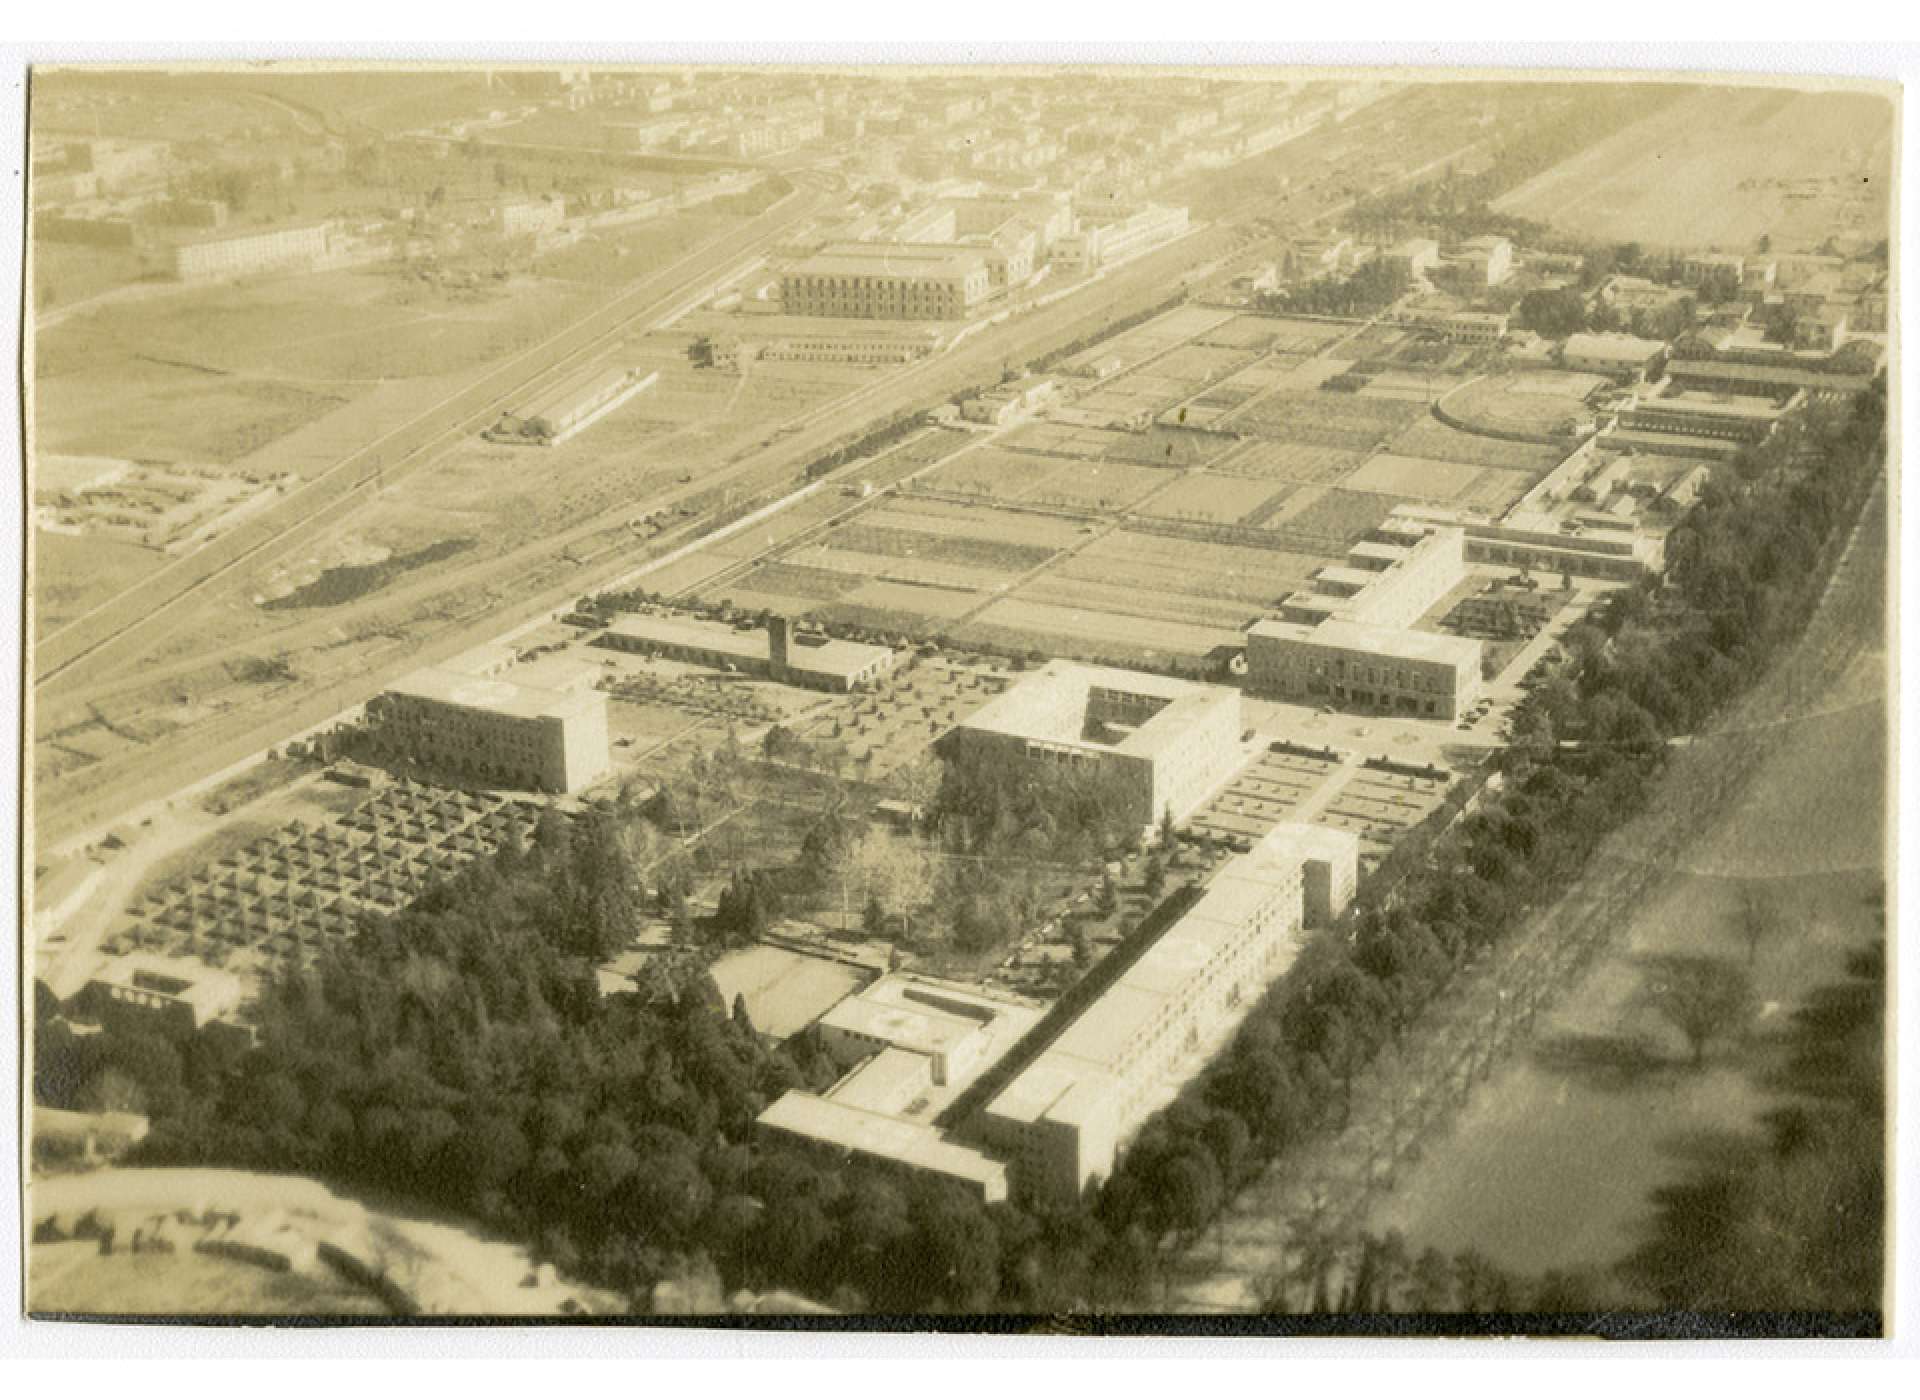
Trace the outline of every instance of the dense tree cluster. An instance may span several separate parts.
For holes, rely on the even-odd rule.
[[[1390,306],[1404,294],[1410,285],[1410,278],[1404,266],[1393,261],[1377,260],[1365,264],[1349,276],[1319,278],[1300,286],[1261,295],[1258,303],[1262,310],[1282,314],[1306,314],[1347,317],[1369,316]]]

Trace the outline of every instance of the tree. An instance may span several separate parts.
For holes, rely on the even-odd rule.
[[[1143,887],[1148,896],[1157,898],[1164,889],[1167,875],[1165,863],[1157,849],[1147,860],[1143,875]]]
[[[877,905],[887,922],[898,922],[911,932],[913,916],[932,899],[935,888],[935,871],[926,847],[917,839],[875,829],[858,838],[847,854],[848,879],[853,888],[864,892],[868,904]]]
[[[1786,918],[1779,906],[1752,885],[1742,888],[1732,919],[1733,931],[1745,947],[1748,967],[1754,967],[1762,947],[1778,938],[1786,930]]]
[[[1745,971],[1717,957],[1683,954],[1654,955],[1643,961],[1640,1001],[1682,1035],[1688,1045],[1695,1067],[1703,1063],[1707,1044],[1742,1029],[1753,1009],[1751,987]]]

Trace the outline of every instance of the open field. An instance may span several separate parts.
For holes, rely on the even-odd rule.
[[[1341,480],[1365,459],[1366,451],[1256,438],[1246,443],[1220,462],[1217,469],[1224,473],[1290,481],[1303,485],[1333,485]]]
[[[165,554],[131,543],[36,530],[34,537],[34,579],[31,599],[36,630],[42,633],[65,622],[134,584],[165,562]]]
[[[1243,408],[1230,419],[1232,430],[1291,443],[1364,452],[1388,441],[1425,413],[1425,405],[1318,392],[1311,389],[1293,388],[1277,390]]]
[[[1483,468],[1460,463],[1383,453],[1371,458],[1342,482],[1345,489],[1378,493],[1399,499],[1439,504],[1454,504],[1466,498],[1484,473]]]
[[[990,606],[957,634],[964,641],[1034,649],[1058,655],[1084,655],[1091,653],[1124,661],[1154,661],[1173,657],[1196,660],[1218,647],[1239,645],[1243,638],[1240,630],[1164,620],[1149,620],[1133,614],[1107,613],[1044,602],[1045,587],[1032,587]]]
[[[1715,247],[1745,251],[1765,234],[1776,250],[1816,244],[1836,233],[1874,240],[1888,236],[1893,106],[1884,98],[1859,92],[1800,93],[1741,87],[1697,90],[1536,177],[1494,202],[1502,212],[1566,227],[1598,241],[1637,241],[1662,247]]]
[[[1290,494],[1292,488],[1267,480],[1194,472],[1185,476],[1153,497],[1148,514],[1223,524],[1258,524],[1278,502]]]
[[[1136,591],[1226,599],[1259,607],[1299,585],[1327,559],[1259,547],[1200,541],[1131,531],[1117,531],[1098,540],[1056,570],[1061,576],[1111,584]]]
[[[1419,419],[1393,440],[1390,450],[1401,455],[1469,464],[1474,466],[1541,474],[1562,460],[1573,445],[1570,441],[1565,447],[1510,441],[1459,430],[1431,417]]]

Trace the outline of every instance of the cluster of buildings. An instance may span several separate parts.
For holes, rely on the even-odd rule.
[[[1479,642],[1419,628],[1415,624],[1461,586],[1466,577],[1466,534],[1463,529],[1395,516],[1353,546],[1344,565],[1322,567],[1313,577],[1312,587],[1281,599],[1277,616],[1260,619],[1247,631],[1247,685],[1256,691],[1306,703],[1375,710],[1438,720],[1455,720],[1473,706],[1482,686],[1482,649]]]
[[[1358,871],[1357,838],[1330,828],[1295,824],[1278,826],[1250,851],[1228,863],[1165,929],[1114,951],[1092,974],[1102,985],[1074,1014],[1041,1019],[1019,1007],[912,977],[891,976],[837,1006],[817,1023],[822,1043],[849,1072],[823,1095],[790,1090],[761,1114],[756,1130],[763,1140],[956,1182],[989,1204],[1016,1195],[1037,1201],[1068,1202],[1111,1172],[1133,1136],[1247,1006],[1290,967],[1306,933],[1337,921],[1354,896]]]
[[[799,254],[779,278],[780,309],[789,315],[862,319],[942,321],[966,320],[987,304],[1029,284],[1043,268],[1080,276],[1183,236],[1191,226],[1185,207],[1153,205],[1085,210],[1057,192],[991,192],[974,185],[936,191],[936,197],[907,211],[873,212],[849,221],[835,231],[848,235]]]

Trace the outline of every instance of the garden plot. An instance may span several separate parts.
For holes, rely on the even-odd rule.
[[[927,487],[940,491],[1005,500],[1019,500],[1061,465],[1058,460],[1033,454],[990,447],[979,447],[953,458],[922,479]]]
[[[1371,458],[1347,478],[1343,485],[1347,490],[1374,492],[1400,499],[1442,504],[1455,504],[1476,482],[1484,469],[1469,464],[1382,453]]]
[[[839,600],[859,586],[859,578],[841,569],[810,566],[790,560],[781,560],[763,565],[744,576],[735,587],[756,592],[821,602]]]
[[[1175,478],[1167,470],[1110,462],[1069,462],[1056,464],[1054,470],[1028,490],[1024,499],[1030,502],[1067,508],[1117,512],[1135,505],[1157,489],[1171,484]]]
[[[1400,502],[1392,497],[1366,492],[1335,488],[1325,492],[1298,513],[1289,512],[1284,527],[1287,533],[1314,538],[1312,542],[1329,551],[1341,553],[1375,529],[1389,516]]]
[[[1485,513],[1496,517],[1504,513],[1523,497],[1537,479],[1538,473],[1486,469],[1455,502],[1457,507]]]
[[[1041,584],[1062,577],[1116,585],[1139,592],[1225,599],[1255,607],[1266,606],[1276,597],[1302,585],[1327,559],[1321,556],[1235,544],[1211,542],[1127,530],[1117,531],[1097,540],[1042,578]]]
[[[1245,364],[1250,357],[1246,352],[1228,348],[1189,344],[1176,349],[1158,359],[1151,368],[1151,373],[1157,376],[1191,382],[1196,390],[1210,383],[1224,379]]]
[[[1070,577],[1055,571],[1028,585],[1018,596],[1059,606],[1104,613],[1121,614],[1174,623],[1184,622],[1237,630],[1246,624],[1252,609],[1245,603],[1232,600],[1202,597],[1190,592],[1173,592],[1144,589],[1124,583]]]
[[[1465,463],[1481,467],[1534,473],[1546,471],[1564,457],[1566,449],[1550,445],[1508,441],[1461,431],[1429,416],[1414,423],[1393,440],[1392,451],[1405,456]]]
[[[1080,532],[1080,523],[1049,514],[1001,509],[989,506],[917,499],[891,500],[859,517],[862,525],[956,537],[964,540],[981,539],[1055,551],[1073,542]]]
[[[1388,368],[1368,376],[1367,383],[1359,392],[1363,397],[1392,398],[1425,405],[1458,386],[1462,381],[1459,376],[1445,373],[1430,373],[1417,368]]]
[[[1346,332],[1350,328],[1340,324],[1267,316],[1242,315],[1195,337],[1201,343],[1238,347],[1247,346],[1302,355],[1311,355]]]
[[[1287,820],[1323,786],[1340,765],[1335,760],[1269,750],[1239,774],[1189,821],[1194,832],[1236,842],[1257,842],[1276,825]]]
[[[1364,839],[1387,844],[1435,810],[1444,798],[1450,779],[1391,772],[1364,767],[1355,770],[1315,820],[1349,830]]]
[[[1200,658],[1221,647],[1239,646],[1244,636],[1238,628],[1210,627],[1178,622],[1146,619],[1134,614],[1117,614],[1063,606],[1016,595],[995,603],[959,632],[960,638],[982,644],[1030,648],[1055,655],[1145,660],[1169,656]]]
[[[1022,574],[1053,556],[1050,551],[1000,545],[996,542],[889,531],[876,531],[836,544],[811,544],[789,556],[787,562],[815,570],[839,573],[852,580],[881,579],[934,587],[973,590],[992,588],[1010,576]],[[856,540],[869,548],[851,548]]]
[[[1269,439],[1254,439],[1221,461],[1215,469],[1223,473],[1278,479],[1300,484],[1325,486],[1337,484],[1365,459],[1364,451]]]
[[[1103,341],[1064,362],[1059,369],[1069,375],[1087,373],[1093,366],[1116,359],[1124,369],[1134,367],[1157,355],[1235,318],[1234,313],[1190,306],[1178,308],[1140,326]]]
[[[1425,412],[1423,406],[1386,400],[1368,400],[1355,396],[1284,390],[1273,392],[1242,410],[1231,422],[1235,430],[1292,442],[1357,451],[1372,450],[1391,440]]]
[[[1153,498],[1150,513],[1157,516],[1224,524],[1256,524],[1290,493],[1291,487],[1260,479],[1195,472],[1187,475]]]

